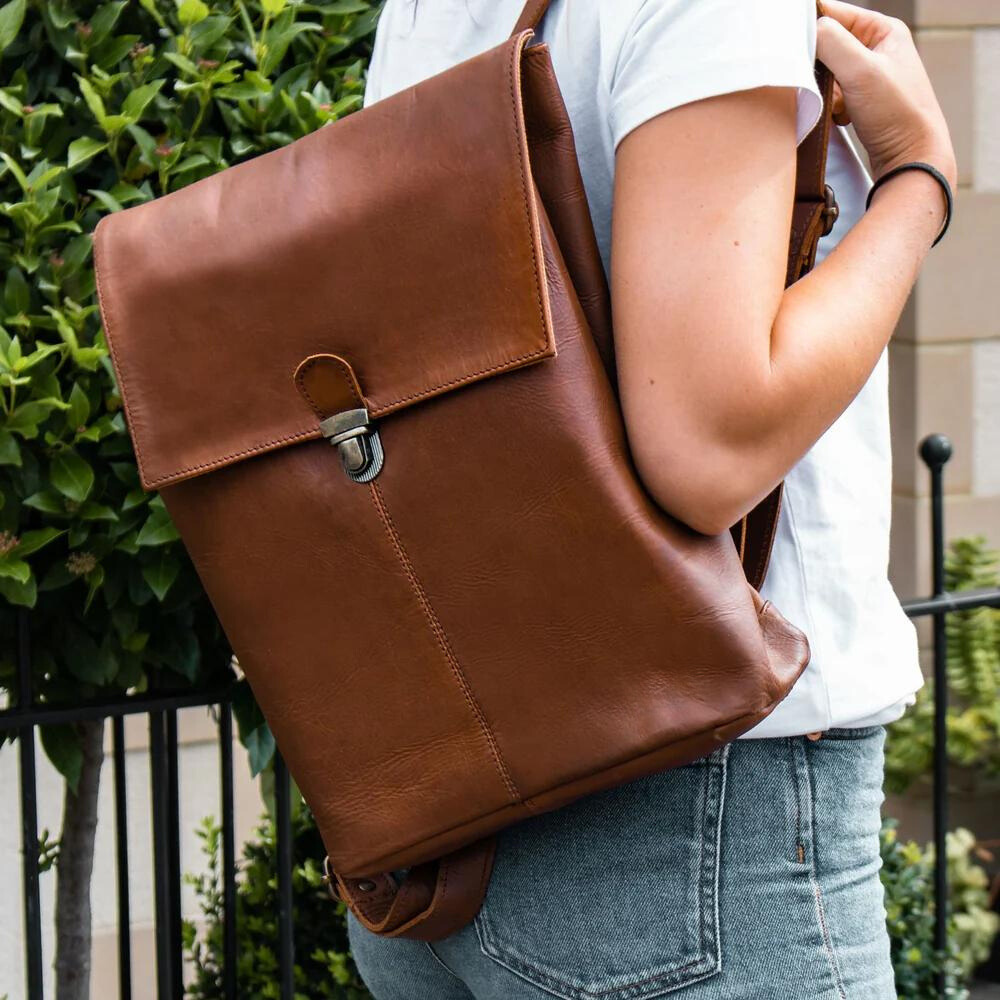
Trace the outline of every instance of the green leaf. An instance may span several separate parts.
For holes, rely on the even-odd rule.
[[[37,348],[14,364],[14,368],[17,373],[21,374],[33,367],[52,354],[63,350],[62,345],[46,344]]]
[[[32,438],[37,435],[38,425],[47,418],[54,409],[60,408],[57,401],[49,400],[32,400],[16,407],[6,422],[6,430],[11,431],[17,431],[27,438]]]
[[[37,583],[33,574],[27,582],[20,582],[13,579],[0,576],[0,597],[4,598],[9,604],[31,608],[37,603]]]
[[[7,274],[4,290],[4,308],[10,314],[21,312],[27,312],[30,307],[31,295],[30,287],[22,271],[16,267],[11,267]]]
[[[76,75],[80,91],[88,107],[95,118],[103,127],[107,117],[105,106],[103,100],[89,81],[84,77]]]
[[[85,426],[90,415],[90,404],[86,394],[78,382],[74,382],[69,399],[69,408],[67,412],[67,425],[74,430]]]
[[[201,153],[197,153],[184,159],[171,170],[171,175],[176,176],[197,168],[210,164],[208,157]]]
[[[15,178],[24,193],[29,193],[30,185],[26,175],[21,167],[10,155],[5,152],[0,152],[0,157]]]
[[[0,106],[21,118],[23,115],[23,104],[15,95],[7,90],[0,89]]]
[[[20,559],[39,550],[66,532],[52,527],[46,527],[41,529],[31,530],[22,533],[19,537],[18,544],[13,551]]]
[[[72,791],[76,794],[82,769],[83,757],[82,748],[75,730],[71,725],[42,725],[40,729],[40,737],[43,748],[50,761],[64,778]]]
[[[157,146],[156,141],[150,133],[137,124],[128,125],[126,131],[133,137],[145,163],[149,166],[154,166],[157,160],[156,151]]]
[[[266,722],[249,732],[243,742],[247,750],[252,778],[258,776],[269,764],[273,758],[275,749],[275,740]]]
[[[26,0],[12,0],[0,8],[0,54],[14,41],[21,29],[26,10]]]
[[[146,84],[131,91],[122,105],[122,114],[135,123],[140,120],[146,108],[159,92],[165,81],[161,79],[152,83]]]
[[[181,24],[186,27],[194,25],[208,17],[210,10],[207,4],[199,0],[181,0],[178,4],[178,17]]]
[[[83,136],[72,141],[69,145],[67,151],[67,167],[71,169],[82,164],[107,148],[107,141],[101,141],[88,136]]]
[[[30,495],[22,501],[23,505],[50,514],[66,514],[65,503],[59,495],[49,490],[43,490]]]
[[[261,0],[261,6],[265,13],[271,16],[275,16],[281,13],[287,5],[287,0]]]
[[[154,509],[138,533],[136,544],[140,546],[154,546],[166,544],[179,539],[179,535],[165,509]]]
[[[50,471],[51,483],[58,491],[71,500],[81,503],[87,498],[94,484],[94,471],[82,457],[70,450],[63,450],[52,460]]]
[[[118,520],[118,516],[112,508],[90,501],[86,501],[80,505],[77,514],[80,519],[86,521],[103,521],[114,522]]]
[[[113,680],[117,672],[118,664],[107,641],[99,647],[91,635],[82,628],[76,626],[67,630],[67,634],[62,646],[62,657],[68,668],[75,677],[88,683],[100,686]]]
[[[216,88],[213,95],[218,98],[240,101],[251,100],[268,95],[269,91],[250,82],[242,81]]]
[[[142,504],[146,499],[148,494],[140,487],[129,491],[122,503],[121,508],[123,512],[134,508]]]
[[[88,590],[84,605],[85,615],[90,608],[95,597],[103,583],[104,579],[104,570],[102,566],[98,565],[95,569],[88,574],[85,578],[88,585]],[[112,680],[117,670],[117,665],[105,679],[108,681]]]
[[[183,71],[193,76],[200,76],[197,65],[185,56],[179,53],[167,51],[162,56]]]
[[[124,0],[117,0],[117,2],[103,4],[89,22],[91,33],[89,37],[89,45],[95,45],[106,38],[114,27],[122,11],[128,5]]]
[[[100,189],[89,189],[88,193],[92,195],[109,213],[119,212],[124,207],[107,192]]]
[[[177,559],[170,555],[168,550],[161,550],[156,559],[150,564],[143,567],[142,572],[144,578],[161,603],[180,572],[180,564]]]
[[[26,583],[31,577],[31,569],[28,563],[20,559],[8,555],[0,557],[0,577],[11,579],[22,584]]]
[[[20,467],[22,463],[20,448],[16,439],[11,433],[5,430],[0,430],[0,465],[7,465]]]

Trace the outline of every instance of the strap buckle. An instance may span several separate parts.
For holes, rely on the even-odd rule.
[[[825,237],[831,233],[839,216],[839,206],[837,202],[834,190],[829,184],[824,184],[824,206],[823,210],[824,223],[821,235]]]

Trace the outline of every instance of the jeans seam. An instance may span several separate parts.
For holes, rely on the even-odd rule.
[[[465,983],[447,964],[441,957],[434,948],[432,942],[424,942],[424,943],[432,958],[445,972],[465,988]]]
[[[808,827],[809,831],[807,857],[809,868],[809,881],[813,896],[815,912],[824,950],[837,996],[841,1000],[847,1000],[847,996],[829,928],[817,866],[816,841],[816,822],[813,774],[809,754],[810,748],[804,745],[805,741],[800,738],[796,743],[797,757],[800,766],[797,768],[799,780],[803,786],[803,792],[806,798]]]

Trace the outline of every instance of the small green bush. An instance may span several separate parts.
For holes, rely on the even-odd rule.
[[[961,829],[948,833],[947,855],[951,913],[949,919],[949,952],[943,957],[934,947],[934,853],[931,847],[924,849],[914,842],[899,842],[895,821],[886,820],[881,831],[882,879],[885,888],[887,917],[898,996],[904,1000],[940,1000],[934,979],[941,970],[945,973],[946,997],[961,999],[969,996],[966,987],[974,969],[988,957],[1000,920],[989,908],[986,871],[973,861],[975,838],[969,831]]]
[[[1000,778],[1000,609],[982,608],[949,614],[946,621],[949,706],[947,723],[949,760],[955,765],[968,768],[988,779]],[[909,712],[890,726],[886,747],[886,787],[889,792],[900,793],[932,769],[933,753],[934,680],[928,679]],[[950,545],[946,563],[946,587],[949,592],[1000,588],[1000,553],[989,549],[983,536],[957,540]]]
[[[348,953],[345,904],[331,900],[317,862],[325,853],[318,831],[304,804],[293,816],[293,907],[296,951],[294,977],[296,1000],[370,1000]],[[267,816],[257,830],[256,838],[244,846],[237,898],[238,995],[245,1000],[279,1000],[276,843],[274,822]],[[194,969],[194,979],[187,991],[188,1000],[216,1000],[222,998],[223,944],[223,906],[219,826],[207,819],[199,831],[207,861],[207,874],[187,877],[199,900],[206,925],[201,935],[193,923],[185,923],[185,945]]]

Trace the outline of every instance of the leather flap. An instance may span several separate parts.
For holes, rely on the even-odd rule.
[[[95,233],[95,258],[103,319],[145,487],[153,489],[284,445],[320,436],[319,420],[292,382],[297,366],[310,355],[328,353],[345,358],[356,374],[369,411],[375,418],[474,381],[554,355],[555,350],[521,102],[521,59],[530,31],[503,45],[282,148],[150,202],[104,218]]]

